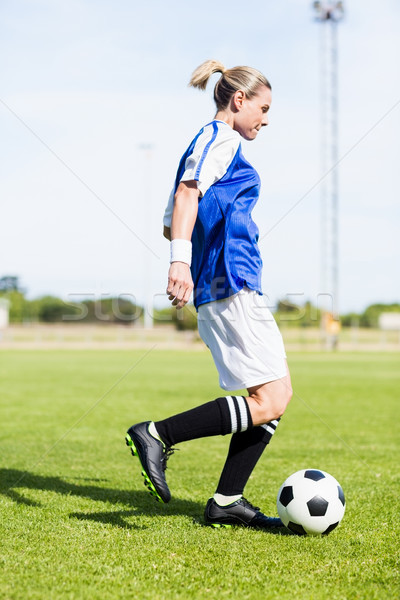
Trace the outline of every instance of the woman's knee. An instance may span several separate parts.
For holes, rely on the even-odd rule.
[[[286,404],[285,409],[293,397],[293,390],[290,382],[289,385],[286,386]]]
[[[289,403],[293,393],[288,391],[276,397],[269,401],[267,399],[264,405],[265,405],[266,412],[265,417],[267,420],[270,412],[269,407],[271,407],[273,411],[274,415],[271,419],[277,419],[282,417]]]
[[[292,397],[293,393],[291,386],[286,384],[286,382],[280,381],[280,385],[276,385],[271,388],[266,384],[252,393],[249,389],[250,396],[257,404],[258,419],[265,423],[281,417],[284,413]]]

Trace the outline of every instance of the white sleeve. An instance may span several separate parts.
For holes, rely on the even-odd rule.
[[[172,217],[174,202],[174,188],[172,188],[172,190],[170,194],[167,206],[164,213],[163,223],[165,227],[171,227]]]
[[[209,187],[224,176],[238,149],[240,142],[240,134],[232,129],[229,125],[221,122],[214,121],[206,126],[197,139],[192,151],[191,155],[186,158],[185,169],[180,181],[184,181],[195,180],[201,196],[204,196]]]

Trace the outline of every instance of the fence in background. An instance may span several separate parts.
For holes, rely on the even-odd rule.
[[[173,326],[165,325],[149,329],[120,325],[83,325],[65,324],[39,324],[11,325],[0,333],[0,349],[41,349],[69,348],[73,349],[142,348],[156,346],[160,349],[184,348],[206,350],[196,331],[177,331]],[[400,332],[375,329],[351,328],[343,328],[339,335],[338,351],[400,351]],[[282,326],[281,330],[287,351],[326,351],[319,328],[295,328]]]

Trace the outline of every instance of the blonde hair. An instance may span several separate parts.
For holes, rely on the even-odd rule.
[[[207,60],[194,70],[190,81],[188,85],[203,90],[206,88],[208,81],[212,74],[219,72],[222,74],[215,86],[214,91],[214,98],[218,110],[223,110],[228,104],[233,94],[238,90],[242,90],[249,99],[255,96],[260,86],[265,86],[271,90],[271,85],[264,75],[257,70],[253,68],[245,66],[238,66],[227,70],[221,62],[213,60]]]

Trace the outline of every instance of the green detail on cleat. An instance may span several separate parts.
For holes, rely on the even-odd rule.
[[[152,496],[159,502],[163,503],[163,501],[157,492],[153,484],[147,474],[143,469],[142,471],[142,475],[144,479],[144,484],[147,488]]]
[[[138,453],[133,441],[128,433],[127,433],[125,437],[126,444],[130,449],[133,456],[137,456],[139,460],[142,469],[141,473],[144,479],[144,484],[147,488],[151,495],[159,502],[164,503],[164,502],[157,492],[155,488],[148,475],[144,469],[142,464]]]
[[[228,524],[217,523],[213,523],[210,525],[214,528],[227,528],[227,529],[232,527],[232,525]]]
[[[129,434],[126,434],[125,440],[128,447],[130,447],[131,452],[133,456],[138,456],[137,451],[132,439],[131,438]]]

